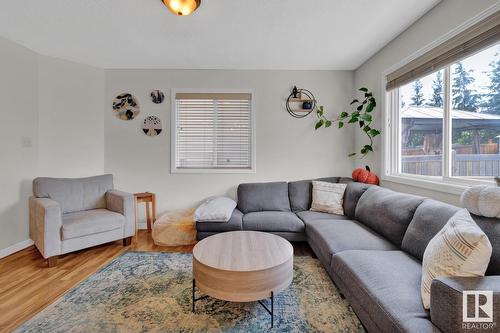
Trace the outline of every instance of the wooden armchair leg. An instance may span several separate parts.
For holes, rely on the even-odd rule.
[[[126,237],[128,238],[124,238],[123,241],[123,246],[127,246],[131,245],[132,239],[132,237]]]
[[[58,256],[55,256],[47,258],[48,267],[50,268],[52,267],[56,267],[57,265],[58,260]]]

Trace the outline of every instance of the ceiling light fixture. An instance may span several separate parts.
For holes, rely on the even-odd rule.
[[[192,14],[200,5],[201,4],[201,0],[162,0],[166,7],[174,14],[180,16],[184,16]]]

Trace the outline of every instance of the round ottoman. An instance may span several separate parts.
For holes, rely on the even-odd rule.
[[[165,246],[176,246],[191,245],[196,243],[196,230],[194,218],[194,214],[195,208],[173,211],[165,213],[159,217],[153,225],[152,232],[152,237],[156,245]]]

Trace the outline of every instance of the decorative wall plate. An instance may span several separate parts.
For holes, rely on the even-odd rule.
[[[137,117],[140,112],[139,104],[136,98],[132,94],[128,93],[124,93],[117,96],[113,102],[113,110],[117,113],[117,117],[123,120],[131,120]]]
[[[162,126],[161,121],[158,117],[154,116],[147,116],[144,120],[143,125],[143,129],[144,133],[148,136],[156,136],[160,134],[162,130]]]
[[[151,93],[151,98],[153,103],[158,104],[162,103],[163,102],[165,97],[163,92],[159,90],[153,90]]]

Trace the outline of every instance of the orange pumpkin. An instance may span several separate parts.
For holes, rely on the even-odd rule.
[[[365,168],[356,168],[352,173],[352,178],[354,181],[369,184],[378,185],[379,183],[379,179],[377,175],[371,171],[369,167],[365,165]]]

